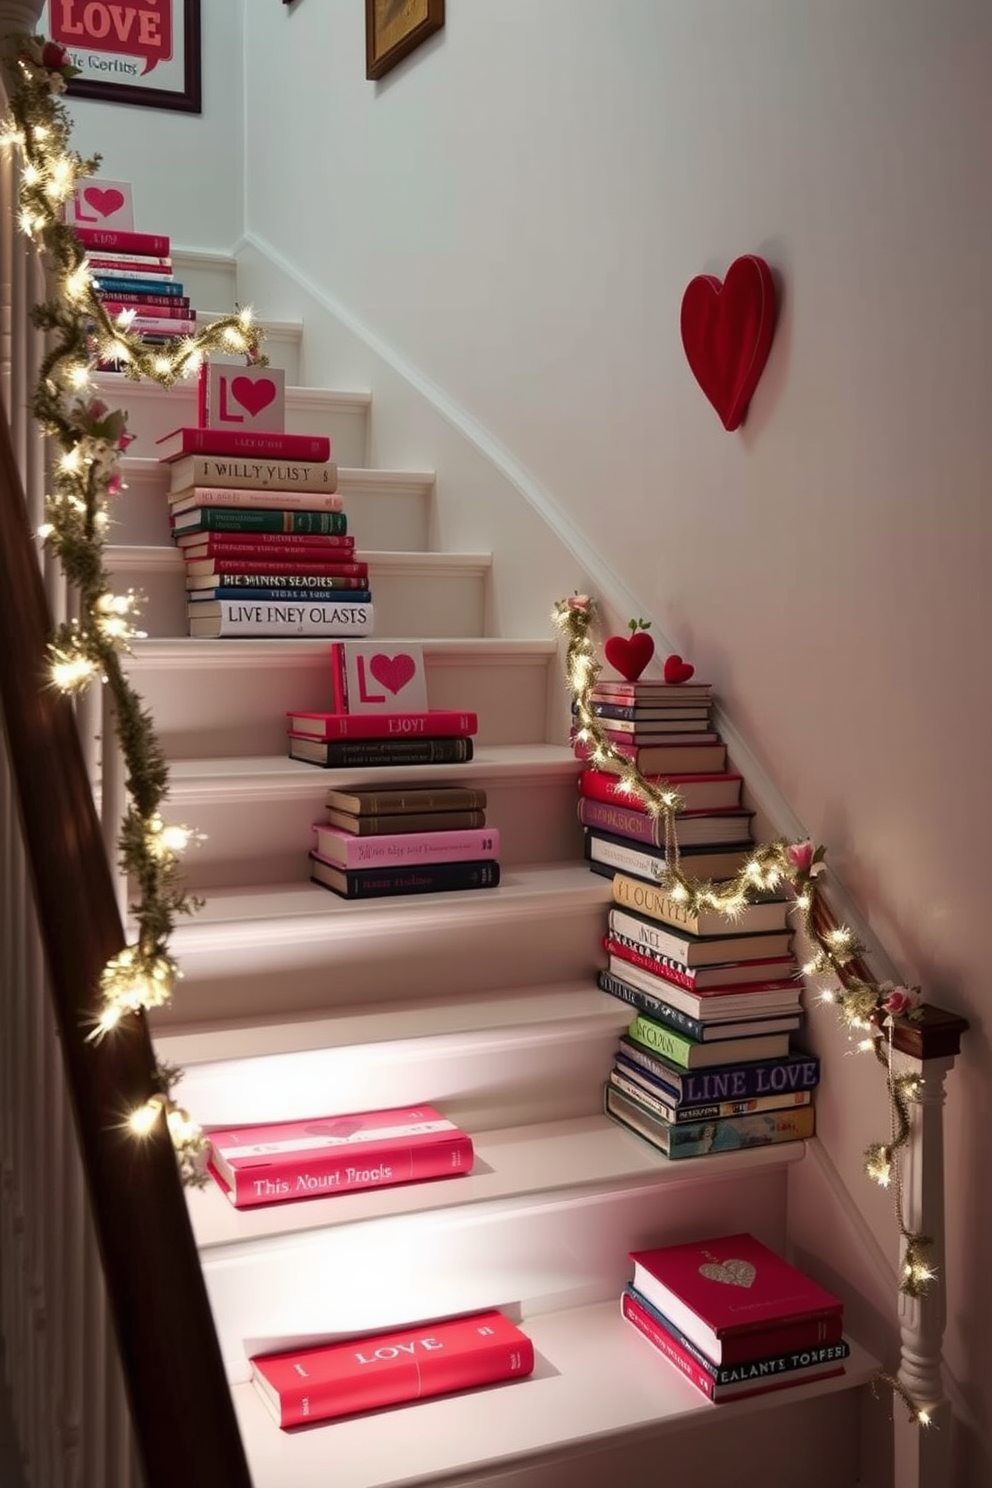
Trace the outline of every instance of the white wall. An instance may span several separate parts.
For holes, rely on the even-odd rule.
[[[445,29],[379,85],[365,81],[361,7],[294,3],[247,8],[248,128],[247,228],[340,302],[509,451],[668,638],[712,682],[749,746],[854,894],[903,975],[973,1021],[947,1107],[953,1212],[947,1272],[950,1362],[966,1407],[988,1442],[992,1422],[992,1342],[976,1305],[992,1229],[984,1151],[992,1065],[981,1017],[989,1002],[985,855],[992,815],[987,761],[992,709],[988,659],[992,362],[992,210],[988,188],[992,117],[992,14],[982,0],[539,0],[451,2]],[[686,281],[752,250],[770,259],[784,288],[776,345],[744,430],[726,435],[689,375],[678,340],[678,309]],[[841,1038],[820,1018],[816,1038],[830,1058],[822,1103],[824,1137],[885,1248],[894,1251],[889,1204],[859,1177],[859,1155],[883,1115],[871,1071],[854,1073]],[[988,1483],[992,1465],[964,1452],[955,1484]]]

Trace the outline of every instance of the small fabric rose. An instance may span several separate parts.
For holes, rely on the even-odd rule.
[[[40,60],[43,66],[50,71],[59,71],[70,63],[69,55],[66,49],[56,42],[49,40],[42,45]]]
[[[568,608],[578,611],[587,612],[590,606],[590,598],[588,595],[575,593],[566,600]]]
[[[920,1000],[919,990],[902,986],[886,985],[879,989],[885,994],[882,1006],[885,1012],[894,1017],[905,1017],[918,1007]]]
[[[823,849],[815,849],[811,840],[807,840],[789,845],[786,850],[788,859],[799,872],[812,878],[818,875],[823,869],[825,865],[823,861]]]

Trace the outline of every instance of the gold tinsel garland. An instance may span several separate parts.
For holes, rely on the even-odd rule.
[[[734,920],[754,894],[786,886],[792,891],[813,956],[801,970],[806,977],[834,976],[840,987],[821,991],[821,999],[834,1003],[849,1034],[860,1033],[859,1049],[874,1053],[884,1070],[890,1113],[889,1141],[872,1143],[865,1151],[865,1175],[882,1187],[892,1187],[895,1218],[904,1247],[898,1290],[912,1297],[920,1297],[936,1277],[926,1260],[931,1238],[905,1224],[900,1153],[912,1134],[911,1106],[921,1098],[922,1078],[914,1073],[895,1074],[892,1065],[892,1030],[894,1017],[919,1018],[918,990],[874,982],[861,972],[866,948],[846,927],[833,924],[819,897],[817,880],[825,866],[825,849],[808,842],[789,843],[783,839],[755,846],[734,878],[716,883],[690,879],[681,871],[676,820],[685,802],[659,777],[647,778],[609,740],[591,702],[593,689],[601,671],[591,633],[596,617],[596,604],[589,596],[576,594],[556,602],[551,619],[567,640],[566,681],[572,698],[576,740],[585,747],[587,765],[617,775],[618,788],[663,825],[665,867],[658,870],[658,883],[691,914],[710,907]],[[879,1375],[899,1395],[918,1424],[929,1425],[929,1417],[895,1376]]]
[[[33,399],[33,414],[57,450],[41,536],[78,595],[80,619],[59,624],[48,647],[52,682],[66,694],[79,693],[98,679],[110,689],[129,802],[119,838],[121,866],[136,889],[132,906],[137,937],[106,965],[100,979],[103,1009],[89,1037],[104,1037],[125,1017],[167,1003],[182,972],[168,950],[176,918],[200,907],[180,885],[180,860],[185,846],[199,834],[165,823],[160,811],[168,790],[168,769],[152,718],[128,680],[121,659],[141,632],[133,624],[140,612],[140,595],[114,593],[102,556],[111,502],[124,489],[118,463],[129,442],[124,411],[110,409],[96,394],[91,372],[101,364],[114,363],[132,380],[148,378],[166,387],[197,371],[210,351],[244,354],[249,362],[260,362],[260,335],[247,309],[215,321],[198,333],[151,346],[130,329],[130,313],[111,320],[95,287],[81,242],[62,214],[80,179],[96,172],[100,158],[84,159],[69,148],[71,124],[58,96],[74,73],[64,49],[40,36],[14,36],[5,64],[11,83],[10,107],[0,142],[21,151],[19,226],[35,243],[53,283],[52,297],[32,309],[32,320],[48,341]],[[150,1133],[164,1116],[185,1182],[203,1182],[204,1136],[171,1096],[180,1071],[158,1064],[147,1104],[128,1117],[135,1135]]]

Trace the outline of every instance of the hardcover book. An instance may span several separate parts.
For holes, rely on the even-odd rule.
[[[288,460],[269,456],[263,458],[242,456],[234,458],[203,453],[188,455],[170,462],[170,499],[179,500],[198,487],[224,486],[247,489],[298,490],[336,492],[339,468],[333,460],[313,461]]]
[[[218,532],[238,531],[248,533],[322,534],[341,535],[347,533],[347,517],[344,512],[209,506],[184,510],[174,518],[174,533],[211,531]]]
[[[251,431],[285,432],[285,371],[268,366],[232,366],[208,361],[201,369],[198,385],[198,419],[202,427]]]
[[[195,455],[225,456],[288,462],[329,462],[331,458],[331,442],[329,436],[241,430],[191,427],[185,426],[171,431],[155,441],[156,456],[163,461],[170,462],[182,456]]]
[[[313,855],[324,863],[347,870],[377,867],[381,865],[418,865],[422,863],[457,863],[497,858],[499,850],[499,833],[497,828],[485,827],[466,830],[444,830],[373,836],[354,835],[319,821],[313,824]]]
[[[590,710],[611,730],[629,737],[641,732],[659,736],[684,734],[692,738],[694,742],[711,742],[716,736],[710,723],[708,709],[681,710],[689,716],[679,717],[673,715],[675,710],[634,707],[619,703],[593,701]]]
[[[696,773],[719,774],[726,770],[726,746],[719,742],[690,743],[686,742],[658,742],[654,736],[639,734],[627,736],[604,729],[605,740],[627,761],[633,763],[643,776],[654,775],[667,777],[673,774],[692,772]],[[579,759],[589,757],[591,747],[576,741],[572,748]],[[604,771],[618,773],[624,767],[618,762],[606,758],[601,766]]]
[[[782,1015],[801,1011],[802,984],[794,979],[779,979],[708,988],[690,991],[669,980],[650,957],[635,950],[623,939],[607,935],[602,944],[610,956],[609,971],[612,976],[625,980],[640,991],[704,1022],[768,1014]]]
[[[812,1096],[810,1091],[750,1098],[738,1101],[715,1101],[693,1106],[679,1106],[642,1071],[618,1057],[608,1077],[609,1083],[670,1123],[686,1124],[806,1106],[811,1103]]]
[[[754,1396],[844,1374],[844,1360],[849,1356],[850,1348],[846,1341],[782,1353],[732,1367],[717,1367],[683,1342],[677,1332],[663,1320],[663,1315],[629,1285],[620,1299],[622,1314],[698,1389],[715,1403]]]
[[[722,914],[719,910],[711,908],[690,912],[666,890],[656,887],[651,892],[651,917],[693,936],[701,937],[789,930],[788,915],[796,901],[784,897],[762,896],[730,915]]]
[[[637,1009],[656,1022],[691,1040],[706,1043],[738,1038],[749,1038],[760,1035],[794,1031],[801,1026],[803,1019],[801,1010],[763,1013],[757,1011],[749,1013],[745,1006],[734,1017],[720,1021],[704,1021],[694,1017],[677,1007],[625,980],[612,970],[597,973],[597,982],[601,990]]]
[[[274,533],[212,532],[173,533],[173,538],[184,559],[190,561],[207,557],[261,559],[297,559],[323,561],[352,561],[354,538],[349,535],[301,535]]]
[[[128,298],[102,300],[103,307],[111,318],[117,318],[123,314],[132,313],[135,321],[140,324],[141,320],[149,316],[160,319],[175,319],[196,321],[196,312],[190,309],[188,297],[173,297],[147,294]]]
[[[404,785],[394,789],[337,787],[328,790],[325,799],[326,806],[332,809],[362,816],[382,816],[455,810],[475,810],[484,811],[487,805],[487,794],[485,788],[428,783],[423,785]]]
[[[130,330],[145,339],[169,339],[196,335],[195,317],[190,316],[186,319],[137,315],[130,321]]]
[[[581,797],[578,804],[578,817],[583,826],[659,848],[665,845],[665,826],[662,818],[649,816],[646,812],[612,803]],[[727,846],[751,841],[751,825],[754,812],[728,808],[718,811],[686,811],[679,813],[676,819],[676,831],[680,847],[711,845]]]
[[[662,1313],[716,1365],[739,1363],[768,1353],[837,1342],[841,1336],[843,1305],[841,1299],[799,1270],[747,1231],[692,1242],[631,1252],[634,1288]],[[793,1329],[799,1335],[791,1345],[783,1341],[770,1350],[764,1342],[770,1334],[783,1339]]]
[[[324,816],[327,824],[358,837],[407,833],[446,831],[458,831],[483,827],[486,823],[485,812],[481,810],[448,811],[370,816],[355,815],[326,808]]]
[[[691,701],[709,701],[711,697],[711,684],[703,682],[668,683],[661,679],[642,678],[635,681],[599,677],[592,691],[593,698],[614,698],[633,701],[648,700],[659,706],[668,705],[682,706]]]
[[[628,1037],[673,1064],[685,1069],[701,1069],[737,1061],[741,1063],[781,1057],[789,1051],[789,1031],[745,1037],[738,1035],[709,1042],[696,1041],[670,1027],[660,1023],[645,1013],[639,1012],[628,1027]]]
[[[433,737],[475,735],[479,726],[476,712],[438,709],[423,712],[361,713],[287,713],[288,732],[318,739],[400,737],[416,737],[425,735]]]
[[[201,560],[186,559],[187,585],[192,581],[205,585],[221,581],[263,587],[270,582],[273,575],[280,575],[283,583],[287,575],[296,575],[312,587],[317,587],[321,579],[346,578],[359,581],[356,587],[365,587],[368,576],[368,563],[344,558],[337,562],[331,554],[329,561],[309,559],[306,563],[297,558],[252,560],[238,556],[234,558],[209,557]]]
[[[534,1367],[533,1342],[501,1312],[493,1310],[312,1348],[255,1356],[252,1360],[252,1382],[282,1429],[349,1415],[529,1375]]]
[[[380,765],[429,765],[463,763],[473,759],[474,749],[472,737],[455,737],[319,740],[293,734],[288,736],[290,758],[328,768],[349,768]]]
[[[254,1207],[468,1173],[473,1165],[473,1149],[470,1137],[429,1104],[337,1116],[215,1130],[208,1133],[211,1172],[236,1208]]]
[[[399,712],[423,713],[428,710],[426,674],[422,646],[416,643],[403,642],[388,650],[379,645],[361,645],[341,643],[330,648],[331,687],[335,713],[392,714]]]
[[[656,949],[688,967],[717,964],[724,962],[782,956],[790,951],[792,935],[789,929],[760,932],[710,934],[694,936],[669,926],[657,911],[672,904],[669,896],[663,889],[618,873],[612,880],[612,892],[615,903],[640,915],[655,920],[659,927],[654,943]]]
[[[93,286],[102,297],[115,298],[134,292],[143,292],[179,298],[185,295],[184,285],[169,274],[156,274],[150,271],[141,273],[96,271],[92,274]]]
[[[796,971],[796,962],[791,955],[761,957],[692,967],[662,949],[668,933],[660,923],[638,914],[615,907],[608,912],[608,933],[622,941],[627,940],[633,948],[651,956],[658,963],[658,974],[690,991],[699,992],[712,988],[792,978]]]
[[[213,600],[199,603],[188,621],[189,635],[205,638],[236,637],[315,636],[366,635],[373,631],[373,607],[371,603],[349,603],[343,599],[335,602],[294,602]]]
[[[680,794],[688,811],[711,811],[738,806],[742,784],[742,776],[734,772],[724,772],[711,775],[697,775],[677,774],[666,777],[653,777],[651,784],[668,786]],[[578,776],[578,790],[583,797],[615,804],[630,805],[630,795],[621,789],[616,774],[605,770],[586,768]],[[681,813],[676,822],[676,831],[681,820]]]
[[[222,506],[229,507],[253,507],[268,510],[295,510],[340,511],[344,509],[343,497],[330,490],[312,491],[295,490],[289,491],[276,491],[266,487],[254,490],[246,488],[196,487],[180,499],[170,499],[169,515],[173,517],[187,510],[200,507]]]
[[[617,1057],[626,1059],[649,1073],[680,1106],[684,1106],[811,1090],[819,1084],[820,1064],[817,1056],[794,1049],[781,1058],[759,1061],[739,1061],[710,1069],[686,1070],[659,1056],[625,1034],[619,1040]]]
[[[665,1120],[641,1100],[623,1093],[608,1080],[604,1088],[604,1108],[607,1114],[669,1159],[697,1158],[740,1150],[744,1148],[773,1145],[800,1140],[813,1136],[815,1131],[815,1114],[813,1105],[683,1124]]]
[[[326,602],[333,591],[352,604],[371,604],[372,592],[363,586],[365,581],[345,579],[323,579],[310,586],[303,587],[303,580],[287,575],[283,581],[298,587],[282,588],[275,583],[247,590],[234,579],[203,588],[187,589],[186,593],[188,618],[203,613],[202,604],[207,601],[228,601],[243,600],[249,592],[253,600],[257,600],[317,604]]]
[[[135,231],[122,228],[101,226],[91,223],[84,223],[77,215],[72,224],[81,243],[86,250],[101,250],[106,253],[153,258],[169,258],[171,251],[170,236]]]
[[[345,870],[326,863],[311,853],[311,880],[347,899],[361,899],[438,892],[497,888],[500,881],[500,865],[494,860],[471,860],[410,865],[387,865],[365,869]]]
[[[611,878],[617,871],[657,884],[662,880],[666,865],[666,855],[663,849],[655,851],[626,839],[591,828],[584,832],[584,854],[593,870]],[[741,846],[716,847],[690,848],[680,852],[682,871],[691,878],[717,880],[735,877],[746,857],[748,848]]]

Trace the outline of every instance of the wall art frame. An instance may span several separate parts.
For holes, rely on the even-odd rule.
[[[133,0],[128,6],[56,4],[48,0],[38,24],[43,33],[64,46],[81,73],[69,81],[66,97],[94,100],[193,113],[202,113],[201,52],[201,0]]]
[[[366,0],[366,79],[380,80],[425,40],[443,27],[445,19],[445,0]]]

